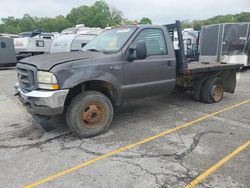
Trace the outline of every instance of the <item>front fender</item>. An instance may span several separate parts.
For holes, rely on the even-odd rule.
[[[59,81],[60,87],[62,89],[69,89],[73,88],[78,85],[86,82],[93,81],[103,81],[108,83],[112,85],[114,89],[116,94],[117,94],[118,100],[120,99],[121,85],[120,81],[113,75],[108,72],[104,71],[96,70],[87,69],[89,70],[75,69],[70,69],[69,71],[65,70],[61,72],[56,73],[56,75]]]
[[[80,71],[72,72],[72,74],[65,79],[61,86],[62,89],[67,88],[67,89],[72,88],[80,84],[88,81],[97,80],[103,81],[107,82],[111,84],[117,89],[121,87],[120,81],[115,77],[111,74],[103,71],[85,70],[87,71]]]

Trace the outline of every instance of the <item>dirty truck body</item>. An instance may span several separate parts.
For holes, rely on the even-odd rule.
[[[15,87],[19,98],[31,113],[35,114],[48,116],[61,114],[65,114],[67,123],[70,129],[80,137],[88,137],[97,135],[105,131],[110,126],[113,116],[113,107],[117,107],[127,100],[132,99],[167,94],[171,93],[176,87],[192,91],[195,99],[201,101],[208,103],[219,102],[222,98],[224,92],[234,93],[236,82],[236,72],[242,65],[226,64],[204,64],[200,62],[186,62],[180,22],[178,21],[174,24],[159,26],[148,25],[130,26],[126,26],[105,31],[85,46],[82,52],[65,53],[44,55],[27,58],[18,63],[17,68],[18,82]],[[179,49],[174,50],[173,43],[173,33],[177,30],[179,41]]]

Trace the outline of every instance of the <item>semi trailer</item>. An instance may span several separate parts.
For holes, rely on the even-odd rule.
[[[15,50],[13,42],[13,38],[0,36],[0,67],[4,67],[15,66],[17,62]]]
[[[216,62],[233,63],[244,64],[244,67],[250,67],[250,22],[245,23],[227,23],[210,25],[202,27],[201,33],[200,56],[200,60],[204,62],[208,61],[209,62]]]

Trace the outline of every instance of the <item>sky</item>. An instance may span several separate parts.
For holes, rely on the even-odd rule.
[[[148,17],[152,20],[154,24],[163,24],[171,22],[175,20],[185,20],[204,19],[212,17],[217,15],[221,15],[233,13],[250,12],[250,0],[105,0],[108,4],[115,7],[123,12],[123,16],[131,20],[139,20],[143,17]],[[67,15],[70,11],[73,8],[84,4],[89,5],[93,4],[96,0],[0,0],[0,19],[8,16],[21,17],[26,13],[32,16],[43,17],[54,17],[58,15]]]

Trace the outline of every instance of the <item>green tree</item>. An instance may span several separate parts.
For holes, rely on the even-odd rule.
[[[109,26],[111,15],[110,7],[108,5],[105,1],[96,1],[93,6],[91,6],[87,16],[88,16],[88,20],[87,25],[91,27],[99,27],[104,28],[108,26]]]
[[[55,32],[55,31],[59,32],[66,28],[72,27],[73,25],[63,16],[61,15],[54,18],[37,18],[36,21],[35,26],[36,24],[36,29],[39,29],[46,32]]]
[[[244,22],[250,22],[250,12],[241,12],[243,13],[236,14],[220,15],[204,20],[195,20],[191,22],[186,20],[182,21],[183,27],[184,28],[192,27],[196,29],[196,30],[200,30],[202,26],[206,25],[222,23],[227,23]]]
[[[192,23],[188,20],[184,20],[181,22],[182,28],[191,28],[192,27]]]
[[[18,21],[18,25],[21,31],[30,31],[35,29],[36,28],[35,23],[34,17],[33,19],[29,14],[25,14],[22,19],[19,19]]]
[[[136,20],[133,21],[126,18],[124,18],[121,23],[123,25],[132,25],[140,23]]]
[[[87,21],[86,18],[87,13],[88,15],[89,7],[84,5],[76,8],[73,8],[71,11],[66,17],[69,22],[74,25],[79,24],[82,22],[82,23]]]
[[[139,23],[142,24],[152,24],[152,22],[149,18],[145,17],[143,17],[140,21]]]
[[[21,30],[19,26],[19,20],[14,18],[15,17],[6,17],[8,18],[3,18],[1,19],[2,23],[2,27],[1,25],[2,31],[4,33],[11,33],[16,34],[20,32]]]
[[[7,33],[18,34],[22,32],[29,31],[36,29],[40,29],[47,32],[59,32],[66,28],[72,27],[78,24],[84,24],[89,27],[99,27],[104,28],[108,26],[114,26],[118,25],[123,24],[129,25],[138,24],[138,20],[132,21],[123,17],[123,13],[119,10],[114,7],[109,6],[106,2],[102,0],[97,0],[94,4],[89,6],[85,5],[80,6],[71,10],[69,14],[65,17],[61,15],[54,18],[47,18],[49,17],[41,18],[33,17],[27,14],[26,14],[21,18],[16,18],[12,17],[2,18],[0,24],[0,33]],[[192,27],[198,30],[205,25],[230,22],[228,23],[239,22],[250,22],[250,12],[244,12],[237,14],[219,15],[208,19],[202,20],[192,20],[194,21],[184,20],[182,22],[182,28],[188,28]],[[143,17],[139,23],[142,24],[152,24],[152,21],[148,17]]]
[[[85,26],[90,27],[99,27],[104,28],[108,26],[119,25],[122,21],[122,12],[113,7],[110,7],[105,1],[99,0],[101,1],[96,1],[92,6],[88,6],[84,5],[77,8],[73,8],[69,14],[67,16],[67,20],[75,25],[78,24],[85,24]]]
[[[119,10],[118,10],[114,7],[113,6],[110,10],[111,12],[110,17],[109,26],[113,26],[121,24],[123,20],[123,13]]]

